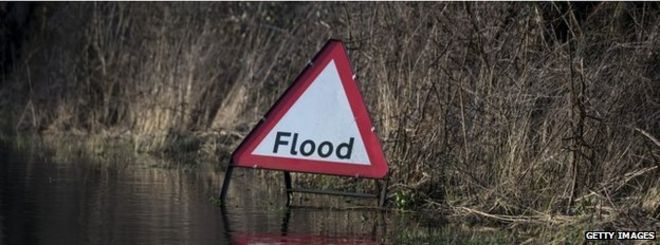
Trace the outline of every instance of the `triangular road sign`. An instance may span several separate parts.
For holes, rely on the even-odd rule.
[[[388,169],[382,149],[371,122],[365,105],[354,78],[345,49],[341,41],[330,40],[269,111],[265,117],[250,133],[232,155],[233,166],[301,172],[377,178],[384,177]]]

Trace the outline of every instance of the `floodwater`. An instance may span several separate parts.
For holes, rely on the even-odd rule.
[[[222,208],[218,203],[217,197],[224,174],[217,170],[219,163],[195,164],[171,164],[152,158],[142,158],[125,154],[100,154],[92,159],[80,150],[48,151],[35,147],[18,151],[0,145],[0,245],[19,244],[373,244],[428,243],[427,238],[417,239],[418,234],[436,234],[430,243],[459,243],[492,238],[492,233],[483,234],[446,227],[442,218],[427,214],[412,216],[404,212],[387,212],[363,207],[376,205],[376,200],[296,194],[293,199],[293,207],[287,207],[282,173],[269,174],[249,169],[235,169],[228,195],[228,200]]]
[[[229,199],[224,208],[217,205],[217,193],[224,174],[210,166],[180,167],[169,167],[156,161],[141,162],[136,159],[95,161],[74,157],[70,158],[58,156],[54,153],[44,153],[39,150],[17,153],[6,148],[0,148],[0,244],[252,244],[257,243],[276,244],[380,244],[385,230],[384,214],[380,211],[357,209],[344,210],[323,208],[297,207],[287,208],[279,174],[269,175],[250,170],[237,170],[229,192]],[[306,205],[320,204],[313,195],[298,196],[297,202]],[[326,206],[339,205],[343,203],[320,202]],[[348,207],[355,204],[345,203]]]

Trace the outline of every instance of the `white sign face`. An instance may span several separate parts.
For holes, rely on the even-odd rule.
[[[322,71],[253,151],[254,155],[313,160],[362,165],[369,165],[369,160],[362,137],[359,132],[356,121],[340,78],[334,61],[330,61]]]

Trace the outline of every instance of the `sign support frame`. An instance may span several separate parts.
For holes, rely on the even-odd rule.
[[[234,167],[232,162],[230,161],[225,172],[225,178],[224,176],[223,183],[221,189],[220,195],[221,205],[224,205],[225,203],[227,193],[231,180],[231,178],[233,170]]]
[[[389,176],[386,176],[383,180],[379,179],[373,179],[376,184],[377,193],[375,194],[352,192],[348,192],[325,190],[315,189],[293,188],[291,177],[291,173],[288,171],[281,171],[284,175],[284,180],[286,195],[286,206],[291,206],[291,201],[294,193],[305,193],[321,195],[343,196],[347,197],[364,198],[372,198],[378,200],[378,207],[380,208],[384,207],[386,201],[387,189],[389,180]],[[234,168],[233,163],[230,161],[227,168],[221,189],[220,194],[221,205],[226,204],[226,198]],[[337,176],[340,177],[347,177],[345,176]]]
[[[377,190],[375,194],[356,192],[348,192],[328,190],[316,189],[293,188],[291,181],[290,172],[284,172],[285,178],[285,185],[287,197],[287,201],[286,202],[287,206],[291,206],[291,200],[294,193],[305,193],[321,195],[343,196],[347,197],[362,198],[372,198],[378,200],[378,207],[380,208],[384,207],[386,199],[388,183],[388,176],[384,180],[376,179],[372,179],[375,181]],[[346,177],[344,176],[337,176],[340,177]]]

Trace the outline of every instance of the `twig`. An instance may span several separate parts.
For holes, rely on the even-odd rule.
[[[635,128],[635,130],[636,130],[642,134],[650,139],[656,146],[660,147],[660,141],[647,132],[639,128]]]

